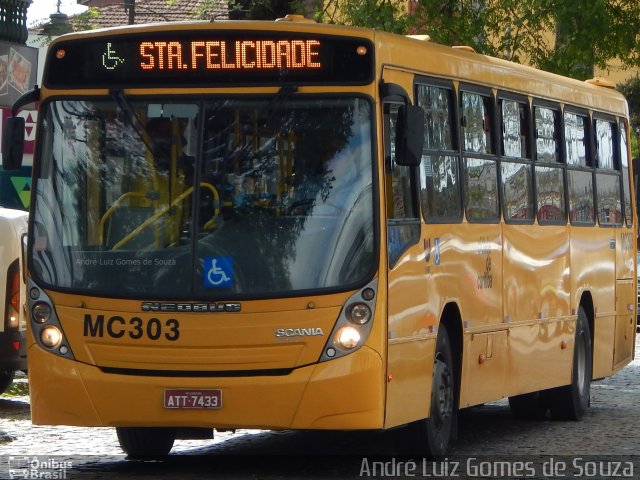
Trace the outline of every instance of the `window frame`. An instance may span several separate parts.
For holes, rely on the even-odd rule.
[[[422,161],[419,168],[418,201],[421,212],[421,218],[427,224],[443,224],[462,223],[464,216],[464,183],[461,153],[460,122],[460,116],[458,94],[453,81],[417,75],[414,78],[414,98],[417,106],[418,90],[419,86],[433,87],[448,91],[450,95],[449,99],[450,103],[449,120],[451,125],[451,138],[452,150],[436,150],[423,147],[423,151],[422,156],[445,156],[455,158],[457,178],[460,186],[457,200],[460,214],[452,216],[429,216],[426,211],[422,208],[422,180],[424,173],[424,166]]]
[[[620,126],[617,118],[612,115],[600,112],[594,111],[591,120],[593,150],[594,200],[596,219],[600,227],[607,228],[611,228],[622,227],[626,222],[624,195],[622,181],[622,169],[620,151]],[[611,222],[602,222],[600,215],[599,200],[598,177],[603,174],[609,176],[614,176],[618,177],[618,181],[620,209],[620,214],[621,220],[615,223]],[[603,167],[599,166],[599,147],[597,136],[597,130],[596,126],[598,121],[604,121],[612,126],[612,152],[613,168]]]
[[[499,163],[499,170],[498,174],[500,197],[501,203],[500,208],[503,219],[506,224],[533,224],[537,216],[537,207],[535,172],[535,163],[533,157],[533,139],[532,104],[530,98],[526,96],[504,91],[498,91],[496,98],[496,120],[498,124],[497,130],[499,151],[498,155]],[[529,167],[530,180],[529,178],[531,216],[528,218],[513,218],[507,217],[506,198],[504,189],[505,187],[502,171],[502,163],[525,165]],[[504,153],[504,121],[502,105],[503,101],[513,102],[519,105],[525,105],[525,122],[524,129],[520,133],[524,133],[525,139],[524,143],[525,149],[525,156],[515,157],[507,157]]]
[[[500,171],[500,167],[499,156],[497,152],[497,132],[498,128],[497,111],[497,104],[496,97],[492,89],[485,87],[467,83],[461,83],[458,85],[457,106],[458,114],[457,123],[459,132],[460,150],[460,168],[462,172],[461,178],[462,182],[463,200],[462,205],[464,218],[471,224],[493,224],[500,223],[502,218],[502,209]],[[495,216],[476,218],[470,218],[467,214],[467,190],[468,178],[466,164],[467,159],[486,160],[494,162],[496,173],[496,203],[497,211]],[[465,150],[464,140],[462,106],[462,98],[465,93],[472,94],[488,98],[491,110],[489,113],[490,119],[489,123],[491,130],[489,137],[491,144],[490,153],[482,153]]]

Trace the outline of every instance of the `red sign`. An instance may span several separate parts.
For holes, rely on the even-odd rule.
[[[25,133],[24,154],[33,154],[35,145],[36,124],[37,116],[37,111],[33,110],[23,110],[18,113],[18,116],[25,119]],[[0,126],[0,138],[4,129],[4,125],[7,118],[11,116],[11,108],[0,108],[2,119]]]
[[[172,409],[218,409],[222,407],[222,393],[220,389],[200,390],[174,389],[169,389],[164,391],[164,399],[163,404],[165,408]]]

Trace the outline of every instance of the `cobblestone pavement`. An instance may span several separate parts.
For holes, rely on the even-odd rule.
[[[40,426],[30,425],[28,396],[4,396],[0,397],[0,478],[7,478],[9,457],[14,463],[21,458],[36,458],[40,461],[53,460],[53,470],[62,465],[64,475],[53,478],[203,478],[217,473],[218,478],[280,479],[285,478],[357,478],[361,476],[375,476],[385,478],[401,478],[404,471],[395,463],[402,453],[398,448],[402,430],[387,432],[266,432],[246,430],[217,433],[214,440],[177,440],[169,458],[162,461],[140,462],[126,460],[119,447],[114,429]],[[483,456],[487,458],[534,459],[543,456],[570,460],[578,456],[597,461],[595,472],[582,469],[583,476],[594,478],[640,478],[640,344],[640,334],[636,339],[636,360],[612,377],[592,384],[591,407],[581,422],[533,421],[515,420],[510,413],[507,401],[503,400],[467,410],[461,416],[459,437],[451,450],[450,459]],[[382,476],[363,463],[365,457],[390,459],[394,466]],[[478,478],[478,475],[445,475],[445,468],[454,468],[447,461],[439,465],[441,475],[422,472],[414,476]],[[613,467],[621,467],[615,473],[607,460],[603,476],[601,459],[614,459]],[[634,462],[632,475],[623,475],[623,468],[630,461]],[[486,475],[480,478],[498,478],[494,475]],[[56,462],[71,462],[68,467]],[[571,475],[559,476],[553,478],[571,478]],[[499,478],[513,478],[502,474]]]

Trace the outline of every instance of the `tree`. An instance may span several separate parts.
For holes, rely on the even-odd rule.
[[[609,61],[616,60],[624,67],[640,67],[640,11],[637,7],[637,0],[577,0],[571,3],[564,0],[531,0],[524,2],[520,0],[413,0],[406,3],[390,0],[328,0],[319,16],[322,20],[332,22],[338,21],[350,25],[378,28],[399,33],[422,33],[430,35],[434,41],[450,45],[463,44],[471,46],[478,52],[528,63],[536,67],[580,79],[592,78],[594,67],[606,69]]]
[[[640,156],[640,75],[636,75],[625,82],[617,85],[617,89],[626,96],[629,105],[630,115],[630,120],[632,147],[632,155],[635,159]]]
[[[323,21],[377,29],[390,32],[402,34],[406,33],[408,25],[408,14],[402,3],[392,0],[330,0],[323,3],[325,7],[316,14],[317,21]]]
[[[303,8],[302,1],[279,0],[230,0],[228,4],[229,6],[229,18],[235,20],[273,20],[284,17],[286,14],[303,13]],[[217,0],[204,0],[198,7],[194,13],[195,17],[205,19],[208,11],[212,10]]]
[[[575,0],[571,3],[560,0],[537,0],[546,5],[547,15],[553,15],[556,28],[556,40],[553,50],[545,52],[545,56],[536,58],[537,65],[547,70],[581,79],[592,78],[595,66],[606,70],[609,61],[616,60],[626,67],[640,67],[640,51],[638,39],[640,32],[640,11],[637,0]]]

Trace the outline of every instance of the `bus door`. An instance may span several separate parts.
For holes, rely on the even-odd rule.
[[[434,343],[427,340],[430,331],[427,322],[426,302],[427,298],[424,254],[425,250],[422,239],[417,196],[417,168],[397,165],[395,155],[395,128],[401,103],[388,102],[383,104],[384,116],[384,163],[388,273],[388,350],[387,395],[385,427],[395,426],[428,416]]]

